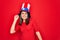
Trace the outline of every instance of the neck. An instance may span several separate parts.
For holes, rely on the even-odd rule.
[[[25,22],[25,19],[22,21]]]

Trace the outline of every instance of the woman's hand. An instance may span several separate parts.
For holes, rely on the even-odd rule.
[[[14,17],[14,21],[17,21],[19,17],[19,15],[15,15]]]
[[[42,40],[42,37],[39,31],[37,31],[36,34],[39,40]]]

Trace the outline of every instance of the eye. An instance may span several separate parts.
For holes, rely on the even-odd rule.
[[[24,14],[23,12],[22,14]]]

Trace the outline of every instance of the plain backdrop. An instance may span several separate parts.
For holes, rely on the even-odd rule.
[[[39,25],[41,34],[43,39],[44,40],[60,40],[60,1],[58,0],[28,0],[27,3],[28,1],[31,5],[31,10],[30,11],[32,18],[36,20]],[[9,33],[10,29],[11,26],[13,21],[14,15],[18,14],[21,7],[21,5],[24,1],[25,3],[25,0],[0,0],[0,40],[19,40],[18,36],[16,35],[18,34],[14,34],[12,35]]]

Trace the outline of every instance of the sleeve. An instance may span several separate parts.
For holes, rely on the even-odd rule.
[[[35,32],[39,31],[39,26],[37,22],[35,21],[34,20],[33,27]]]
[[[15,27],[15,31],[19,31],[20,27],[19,22],[19,20],[18,20]]]

